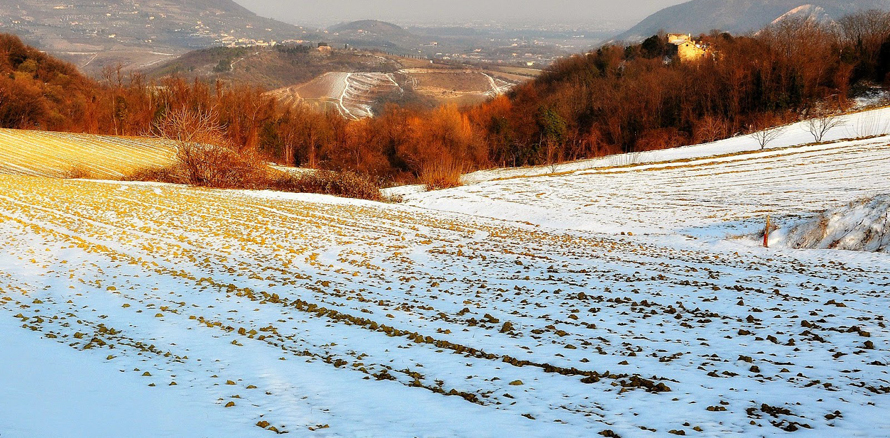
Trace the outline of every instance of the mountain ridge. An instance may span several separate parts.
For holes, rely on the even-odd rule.
[[[741,34],[758,30],[800,7],[809,6],[822,9],[822,14],[836,20],[848,14],[870,9],[890,10],[890,0],[856,0],[852,1],[832,0],[693,0],[688,2],[665,8],[649,16],[628,30],[616,36],[614,40],[637,42],[662,30],[674,33],[689,33],[694,34],[707,33],[712,30],[726,31],[735,34]]]

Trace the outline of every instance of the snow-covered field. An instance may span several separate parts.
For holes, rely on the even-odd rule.
[[[117,179],[137,169],[148,167],[161,167],[171,164],[175,155],[174,146],[169,142],[163,140],[129,137],[88,135],[53,132],[0,129],[0,174],[26,175],[54,177],[64,176],[76,171],[82,176]]]
[[[277,431],[302,436],[609,436],[728,435],[889,436],[890,408],[890,256],[884,253],[763,248],[748,234],[762,228],[767,214],[780,224],[888,190],[890,138],[875,138],[734,154],[730,147],[714,158],[711,144],[682,150],[687,160],[585,170],[566,174],[489,181],[445,191],[409,195],[405,204],[393,205],[309,195],[210,190],[165,185],[0,176],[0,383],[0,436],[272,436]]]

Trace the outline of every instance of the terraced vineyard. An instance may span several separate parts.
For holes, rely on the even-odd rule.
[[[316,107],[322,110],[327,110],[331,105],[344,118],[354,120],[373,116],[371,108],[374,104],[375,100],[381,96],[402,91],[391,73],[358,73],[330,72],[316,78],[304,84],[278,89],[269,93],[285,105],[294,105],[305,103]]]
[[[172,145],[164,141],[152,139],[89,135],[52,132],[0,129],[0,174],[4,174],[59,177],[75,172],[94,178],[118,178],[142,167],[160,167],[171,163],[175,154]]]

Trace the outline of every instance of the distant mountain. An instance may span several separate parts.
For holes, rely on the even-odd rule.
[[[220,80],[237,84],[257,86],[267,89],[275,89],[305,82],[328,72],[377,72],[392,73],[403,67],[397,60],[391,57],[377,56],[369,52],[353,50],[335,50],[325,53],[319,52],[314,46],[289,44],[272,47],[229,48],[217,47],[190,52],[180,57],[145,70],[147,77],[152,80],[175,74],[188,79],[197,78],[203,81],[211,81]]]
[[[348,44],[353,47],[372,48],[377,48],[395,52],[410,52],[412,48],[421,42],[420,38],[397,25],[386,22],[374,20],[361,20],[332,26],[327,29],[329,38],[341,44]]]
[[[97,0],[69,3],[52,0],[19,0],[0,2],[0,31],[18,35],[30,44],[71,61],[80,67],[94,72],[104,64],[120,62],[128,66],[141,67],[194,49],[223,45],[254,45],[290,39],[306,39],[307,32],[299,27],[260,17],[231,0],[154,0],[147,2],[132,0]]]
[[[872,9],[890,9],[890,0],[692,0],[692,1],[666,8],[651,15],[629,30],[619,35],[614,39],[635,42],[655,34],[662,30],[673,33],[684,33],[701,34],[716,29],[736,34],[759,30],[784,16],[812,16],[817,20],[836,19],[857,11]]]
[[[363,20],[353,22],[340,24],[332,26],[327,29],[329,32],[348,33],[368,33],[380,35],[397,36],[411,36],[411,34],[401,27],[391,23],[374,20]]]

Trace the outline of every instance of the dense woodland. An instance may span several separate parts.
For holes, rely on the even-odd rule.
[[[283,108],[257,88],[235,84],[191,82],[174,76],[150,83],[138,74],[122,74],[119,69],[107,69],[98,83],[82,76],[71,66],[24,45],[16,36],[0,36],[0,125],[4,127],[124,135],[151,135],[170,113],[186,111],[207,115],[223,130],[226,143],[238,151],[250,151],[282,164],[365,173],[386,182],[421,181],[441,187],[455,182],[458,173],[486,167],[541,164],[622,152],[660,149],[729,137],[755,129],[800,118],[803,114],[844,109],[858,87],[890,84],[890,14],[873,11],[850,16],[830,25],[801,20],[785,20],[754,35],[736,36],[718,32],[697,37],[698,43],[708,47],[707,55],[696,61],[681,61],[663,36],[655,36],[638,45],[607,45],[592,52],[563,59],[546,70],[540,77],[482,105],[465,108],[448,106],[430,110],[389,106],[375,118],[349,122],[334,114],[319,114],[303,108]]]

